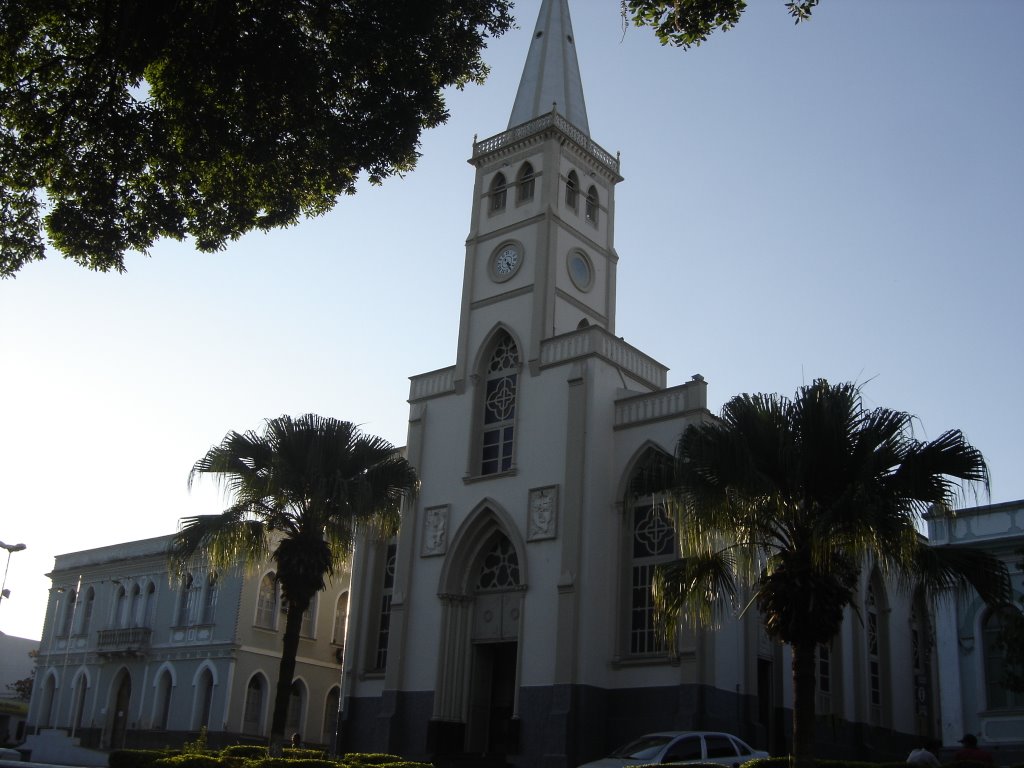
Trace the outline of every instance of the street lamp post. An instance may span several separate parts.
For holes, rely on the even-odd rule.
[[[11,554],[26,549],[25,543],[13,544],[6,544],[0,540],[0,548],[7,550],[7,558],[4,573],[2,585],[0,585],[0,602],[4,598],[8,598],[10,594],[6,587],[6,578],[9,567]]]

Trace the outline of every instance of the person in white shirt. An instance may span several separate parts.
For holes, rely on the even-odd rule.
[[[940,768],[940,762],[936,754],[941,745],[934,740],[929,739],[921,746],[912,750],[906,761],[907,764],[913,766],[919,766],[923,768]]]

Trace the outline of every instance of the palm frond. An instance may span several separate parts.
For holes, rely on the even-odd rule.
[[[993,555],[978,548],[948,545],[932,546],[922,542],[918,547],[913,570],[903,574],[903,583],[905,587],[920,585],[932,603],[974,590],[988,605],[997,606],[1008,604],[1012,597],[1012,589],[1008,570],[1005,564]]]
[[[245,518],[243,511],[236,507],[231,507],[220,515],[208,515],[183,518],[178,532],[172,540],[169,556],[170,570],[173,577],[181,577],[195,557],[202,556],[217,570],[226,570],[236,565],[249,566],[265,561],[268,555],[268,531],[260,521]]]
[[[715,626],[728,611],[735,609],[738,590],[734,575],[734,561],[731,553],[719,551],[677,560],[656,566],[652,588],[657,628],[670,644],[674,643],[677,626],[680,620],[686,620],[695,625]]]

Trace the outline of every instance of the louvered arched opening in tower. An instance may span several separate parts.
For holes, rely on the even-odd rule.
[[[599,210],[599,198],[596,186],[591,185],[587,193],[585,211],[585,216],[587,220],[596,226],[598,222]]]
[[[532,200],[534,196],[535,182],[535,175],[533,167],[531,163],[525,162],[520,169],[517,180],[516,199],[517,204]]]

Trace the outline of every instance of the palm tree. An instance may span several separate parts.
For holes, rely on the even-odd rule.
[[[206,556],[213,567],[225,569],[240,564],[252,567],[272,557],[276,564],[277,577],[288,605],[270,735],[271,754],[281,754],[303,612],[309,607],[315,594],[325,588],[325,581],[348,556],[359,526],[378,525],[388,532],[396,530],[401,504],[417,487],[416,474],[401,452],[383,438],[367,435],[348,422],[308,414],[295,419],[288,416],[267,420],[261,433],[231,431],[194,464],[189,477],[189,488],[197,475],[214,475],[225,489],[231,504],[220,514],[184,518],[171,547],[171,563],[179,573],[195,554]]]
[[[927,443],[912,438],[913,417],[902,411],[864,407],[858,385],[817,381],[800,389],[793,400],[773,394],[739,395],[724,405],[721,419],[688,427],[678,441],[675,457],[653,462],[641,475],[635,490],[638,494],[664,493],[675,514],[681,558],[656,572],[654,590],[660,626],[671,638],[681,617],[708,624],[738,602],[741,588],[749,588],[769,636],[791,646],[793,691],[793,762],[798,768],[813,765],[815,710],[814,662],[817,645],[830,641],[840,628],[845,608],[852,603],[862,564],[870,557],[908,589],[920,586],[931,599],[971,586],[990,603],[1003,604],[1010,594],[1007,570],[998,560],[978,550],[929,546],[916,528],[922,514],[933,508],[948,510],[968,486],[989,486],[985,458],[954,429]]]

